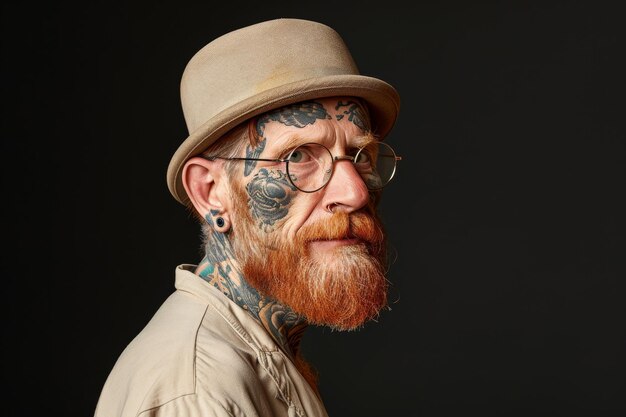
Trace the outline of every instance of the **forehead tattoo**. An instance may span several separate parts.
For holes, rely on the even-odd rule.
[[[264,149],[267,139],[264,135],[265,124],[274,121],[284,124],[286,126],[294,126],[300,128],[314,124],[317,119],[332,119],[322,104],[312,101],[299,103],[283,107],[277,110],[269,112],[259,119],[257,123],[257,134],[261,139],[256,147],[246,146],[246,158],[258,158]],[[256,161],[246,161],[244,169],[244,175],[248,177],[256,165]]]
[[[349,121],[353,123],[363,131],[368,131],[369,127],[362,108],[359,104],[353,101],[345,101],[347,102],[338,101],[337,105],[335,106],[335,110],[339,111],[339,110],[347,106],[347,109],[343,110],[342,114],[337,114],[335,119],[340,120],[347,116]]]

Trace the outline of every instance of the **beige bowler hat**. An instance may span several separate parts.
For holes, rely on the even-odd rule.
[[[281,18],[259,23],[233,31],[215,39],[196,53],[187,64],[181,80],[181,98],[183,111],[189,134],[174,154],[168,166],[167,177],[168,189],[181,204],[188,198],[182,184],[182,169],[188,159],[203,152],[207,147],[238,124],[256,115],[296,102],[332,96],[353,96],[362,98],[368,103],[374,132],[383,137],[390,131],[396,120],[399,109],[399,95],[391,85],[378,79],[361,75],[345,43],[335,30],[321,23],[301,19]]]

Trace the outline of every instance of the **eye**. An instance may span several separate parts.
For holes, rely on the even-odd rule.
[[[369,164],[371,161],[371,156],[367,150],[363,149],[362,151],[357,154],[355,158],[354,163],[363,164]]]
[[[290,163],[307,163],[312,161],[317,160],[317,157],[320,152],[320,145],[314,144],[304,144],[306,145],[301,145],[294,149],[288,156]],[[326,149],[322,147],[321,149]]]
[[[300,148],[298,148],[291,153],[289,157],[289,162],[297,163],[299,162],[303,162],[306,158],[305,152]]]
[[[355,157],[354,164],[364,165],[371,166],[375,160],[376,156],[375,151],[371,146],[366,146],[359,151]]]

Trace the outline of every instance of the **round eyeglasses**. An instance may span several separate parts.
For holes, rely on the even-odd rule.
[[[210,160],[220,159],[228,160],[260,161],[285,163],[287,176],[292,184],[299,190],[307,193],[311,193],[319,190],[326,186],[333,174],[335,161],[350,160],[369,190],[373,191],[381,189],[387,185],[395,175],[397,161],[403,159],[396,155],[392,147],[382,142],[372,142],[356,150],[353,154],[334,156],[328,148],[322,144],[310,142],[300,145],[288,152],[284,158],[269,159],[259,158],[205,156],[204,158]]]

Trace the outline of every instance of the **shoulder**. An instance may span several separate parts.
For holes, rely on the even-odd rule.
[[[194,394],[196,388],[195,373],[196,351],[196,340],[201,327],[207,324],[207,314],[211,315],[212,311],[207,301],[183,291],[176,291],[168,297],[141,332],[129,343],[117,360],[103,387],[97,407],[96,416],[136,416],[143,410],[158,407],[181,397]],[[208,322],[218,321],[220,317],[211,317]]]
[[[272,411],[276,402],[272,379],[259,365],[260,348],[253,342],[248,331],[256,324],[247,321],[243,324],[234,312],[235,306],[209,297],[198,297],[192,293],[178,290],[166,300],[146,326],[128,346],[120,356],[106,382],[97,405],[96,417],[120,417],[146,415],[200,415],[231,416],[278,415]]]

